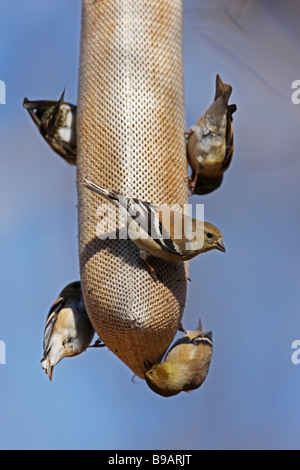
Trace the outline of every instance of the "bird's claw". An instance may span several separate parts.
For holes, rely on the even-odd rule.
[[[92,349],[92,347],[94,348],[105,347],[105,345],[99,337],[95,342],[94,345],[90,346]]]
[[[149,262],[146,257],[141,258],[143,259],[147,266],[150,272],[150,274],[152,278],[155,282],[159,280],[155,270],[151,264]]]
[[[187,334],[187,330],[185,330],[182,324],[182,322],[181,322],[178,328],[178,331],[180,331],[186,334]]]
[[[188,181],[188,187],[190,191],[189,196],[189,197],[193,195],[195,190],[196,184],[195,180],[193,180],[193,178],[189,176],[187,177]]]
[[[193,131],[185,131],[184,134],[184,136],[185,134],[187,141],[193,133]]]

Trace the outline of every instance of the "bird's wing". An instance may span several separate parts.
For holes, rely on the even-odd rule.
[[[213,344],[212,339],[211,339],[205,335],[206,334],[201,331],[195,330],[196,331],[191,331],[187,334],[180,338],[176,341],[174,343],[168,351],[165,358],[165,362],[167,360],[170,353],[172,351],[177,347],[185,344],[186,345],[190,344],[196,346],[200,344],[205,344],[213,348]],[[174,358],[174,354],[173,353],[172,358]],[[180,351],[179,349],[178,352]]]
[[[172,211],[170,212],[168,208],[148,203],[137,199],[132,198],[127,200],[127,209],[130,213],[134,213],[137,215],[133,219],[138,217],[137,221],[140,225],[142,230],[148,234],[150,238],[154,239],[158,245],[160,245],[163,249],[168,251],[173,254],[177,255],[181,254],[172,240],[172,222],[174,215]],[[170,223],[165,223],[163,214],[167,211],[170,215]]]
[[[225,114],[227,109],[227,106],[223,97],[218,97],[211,105],[207,110],[205,113],[205,117],[206,121],[208,118],[211,122],[212,120],[213,125],[219,128],[221,127],[223,120]]]
[[[213,338],[212,331],[202,332],[204,331],[195,330],[189,332],[188,331],[191,344],[197,346],[200,344],[205,344],[211,346],[209,347],[213,347]]]
[[[211,347],[213,347],[213,341],[209,338],[207,337],[202,333],[195,338],[191,340],[191,344],[195,345],[196,346],[200,344],[205,344]]]
[[[190,254],[191,245],[197,233],[198,243],[200,239],[201,229],[204,228],[204,223],[199,220],[193,218],[178,209],[170,207],[166,205],[159,206],[135,199],[130,199],[129,203],[135,204],[135,210],[140,217],[138,221],[142,229],[165,250],[177,256],[185,256]]]
[[[171,347],[168,351],[165,358],[166,360],[168,356],[171,351],[178,346],[184,344],[190,344],[191,342],[191,341],[188,335],[184,335],[176,341],[175,341]]]
[[[204,223],[191,217],[183,212],[174,210],[170,210],[170,223],[165,226],[164,220],[161,220],[162,231],[166,244],[169,244],[170,246],[169,250],[178,255],[184,255],[188,254],[191,245],[197,233],[197,238],[200,239],[200,230],[202,227],[204,231]],[[161,214],[160,217],[164,217]]]
[[[52,305],[47,317],[45,330],[44,333],[44,358],[48,354],[51,335],[57,319],[59,313],[61,309],[62,309],[66,302],[66,298],[62,297],[59,297],[53,305]]]
[[[23,103],[23,107],[28,111],[31,117],[39,129],[41,130],[41,120],[45,112],[49,109],[54,106],[56,106],[57,102],[55,101],[46,100],[38,101],[30,101],[26,98],[25,98]]]
[[[36,111],[34,106],[31,107],[31,102],[29,102],[25,97],[23,105],[25,109],[27,109],[28,112],[34,122],[40,131],[41,127],[41,115],[44,113],[40,113],[40,115],[38,115]]]
[[[236,110],[237,109],[236,105],[230,105],[231,106],[228,106],[227,115],[227,119],[226,140],[226,152],[224,160],[222,166],[222,170],[227,170],[230,165],[232,159],[234,147],[233,138],[232,119],[232,115]]]
[[[65,89],[63,92],[59,100],[57,101],[53,110],[52,123],[51,123],[54,130],[56,128],[60,119],[61,113],[61,108],[63,104],[64,100]]]
[[[30,101],[26,98],[24,98],[23,105],[24,108],[29,110],[30,109],[37,109],[44,112],[45,111],[51,107],[57,104],[57,101],[47,100],[34,101]]]

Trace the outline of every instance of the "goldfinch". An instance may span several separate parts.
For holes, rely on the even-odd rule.
[[[127,225],[128,235],[140,250],[140,256],[147,264],[153,277],[157,277],[155,271],[147,259],[149,255],[166,260],[181,262],[191,259],[199,254],[215,249],[226,252],[221,231],[212,224],[207,222],[202,222],[170,208],[166,206],[159,206],[145,202],[135,198],[129,198],[114,190],[107,190],[85,179],[81,184],[97,194],[102,196],[119,208],[120,212],[125,218]]]
[[[187,392],[199,388],[207,377],[213,352],[212,332],[203,333],[200,325],[197,330],[191,331],[175,342],[167,353],[164,362],[150,367],[146,366],[145,379],[149,387],[158,394],[164,397],[174,396],[183,391]]]
[[[64,91],[58,101],[50,101],[46,100],[40,101],[30,101],[26,98],[24,99],[23,106],[27,110],[44,138],[54,151],[62,157],[69,163],[75,165],[76,163],[77,150],[76,139],[76,119],[77,107],[71,104],[64,102]]]
[[[88,317],[83,301],[80,282],[73,282],[65,287],[56,301],[52,306],[47,317],[46,325],[44,335],[44,356],[41,362],[43,368],[52,382],[53,373],[55,365],[65,357],[70,357],[78,355],[88,348],[93,338],[95,331]],[[105,345],[97,340],[93,347],[101,347]]]
[[[222,81],[219,75],[216,76],[216,92],[214,101],[205,113],[191,129],[186,134],[188,135],[187,150],[187,155],[189,163],[192,169],[192,176],[189,181],[191,194],[206,194],[211,192],[218,188],[222,182],[224,173],[228,168],[231,162],[234,147],[233,140],[233,136],[232,115],[237,109],[236,105],[227,105],[232,92],[232,87]]]

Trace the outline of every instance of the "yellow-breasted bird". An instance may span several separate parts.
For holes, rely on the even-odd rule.
[[[167,397],[173,396],[183,391],[187,392],[199,388],[207,377],[213,352],[212,332],[203,333],[201,323],[197,330],[191,331],[175,342],[167,353],[164,362],[148,367],[146,365],[145,379],[148,385],[153,391],[162,396]]]
[[[84,179],[81,184],[97,194],[102,196],[119,208],[120,213],[124,216],[127,224],[128,234],[132,241],[137,245],[140,250],[140,256],[146,263],[153,277],[156,278],[156,272],[147,259],[149,254],[155,257],[171,261],[182,262],[191,259],[199,254],[215,249],[225,252],[225,247],[223,243],[223,236],[220,230],[211,223],[199,221],[177,210],[177,211],[167,206],[160,206],[153,204],[134,198],[129,198],[114,190],[107,190],[96,184]]]
[[[232,115],[237,109],[236,105],[227,105],[232,92],[232,87],[222,81],[219,75],[216,76],[216,92],[214,101],[195,125],[191,127],[190,132],[187,132],[188,137],[187,148],[187,155],[189,163],[192,169],[192,176],[189,180],[191,194],[207,194],[218,188],[222,182],[224,173],[228,168],[231,162],[234,147],[233,136]]]
[[[95,333],[94,329],[88,317],[83,301],[80,282],[78,281],[67,285],[62,291],[58,298],[52,306],[47,317],[46,325],[44,333],[44,356],[41,362],[43,368],[52,382],[53,373],[55,365],[65,357],[70,357],[78,355],[88,348],[92,340]],[[93,347],[101,347],[105,345],[98,340]]]
[[[23,106],[29,113],[39,130],[41,134],[54,151],[62,157],[69,163],[75,165],[76,163],[77,150],[76,137],[76,121],[77,107],[71,104],[64,102],[64,96],[65,90],[58,101],[40,100],[42,101],[30,101],[26,98],[24,99]]]

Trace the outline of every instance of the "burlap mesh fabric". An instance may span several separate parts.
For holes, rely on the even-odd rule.
[[[158,363],[172,341],[180,323],[185,304],[187,287],[187,265],[149,258],[159,277],[157,283],[153,280],[146,265],[139,255],[139,251],[132,241],[115,239],[100,240],[95,232],[100,220],[97,207],[106,201],[79,184],[84,177],[107,188],[114,188],[129,196],[137,197],[149,202],[161,204],[187,203],[187,168],[184,137],[185,125],[182,56],[182,0],[83,0],[80,75],[78,113],[78,169],[80,266],[83,294],[88,313],[97,333],[107,346],[138,376],[143,377],[146,363]]]

